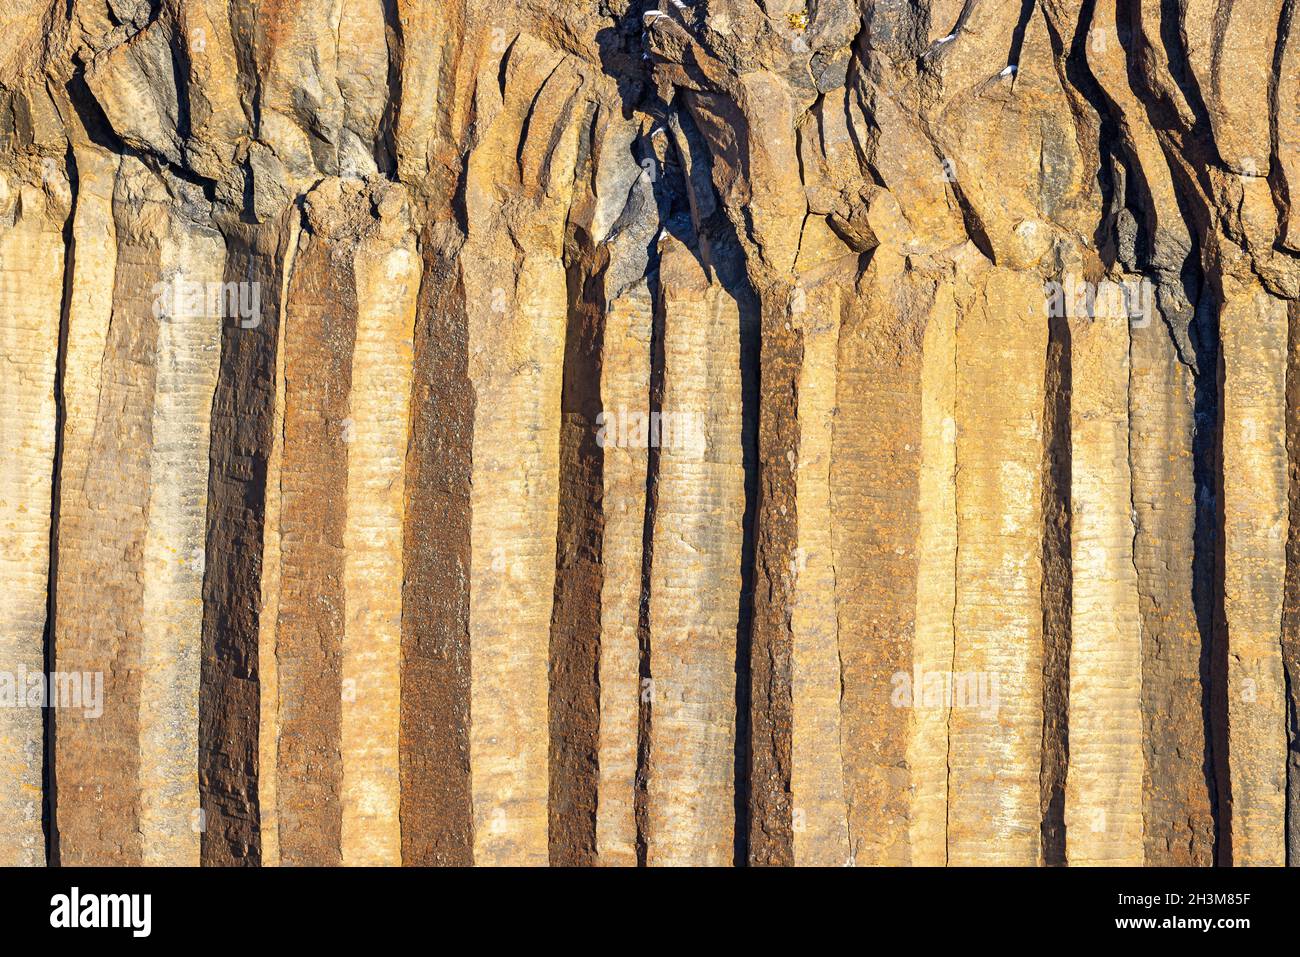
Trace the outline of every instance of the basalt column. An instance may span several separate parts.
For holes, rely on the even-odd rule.
[[[74,262],[65,390],[69,405],[60,478],[59,569],[68,587],[55,624],[58,671],[102,674],[103,714],[92,719],[85,711],[61,713],[56,741],[60,851],[63,863],[198,863],[201,820],[196,762],[209,421],[219,361],[221,315],[207,291],[221,284],[226,246],[214,226],[176,212],[178,197],[195,202],[189,186],[129,159],[119,166],[92,163],[87,178],[113,197],[107,211],[89,188],[85,215],[73,227],[91,239]],[[116,244],[102,244],[105,212],[113,223]]]
[[[0,668],[5,674],[5,706],[0,713],[0,762],[9,769],[0,788],[0,815],[8,822],[0,862],[10,866],[43,864],[45,852],[41,823],[43,734],[41,704],[62,689],[39,682],[44,670],[44,643],[50,551],[51,489],[58,432],[55,390],[63,284],[66,179],[39,185],[10,174],[2,180],[10,225],[0,230],[0,348],[9,366],[0,386],[0,560]]]

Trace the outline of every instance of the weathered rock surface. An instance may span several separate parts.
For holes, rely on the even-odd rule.
[[[603,0],[599,3],[325,0],[23,0],[0,15],[0,864],[1143,865],[1286,864],[1300,856],[1300,235],[1290,197],[1300,185],[1300,25],[1286,0],[928,0]]]

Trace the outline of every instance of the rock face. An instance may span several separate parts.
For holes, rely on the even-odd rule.
[[[0,19],[0,864],[1265,865],[1300,861],[1300,519],[1300,165],[1300,24],[1289,0],[603,0],[588,3],[395,0],[22,0]]]

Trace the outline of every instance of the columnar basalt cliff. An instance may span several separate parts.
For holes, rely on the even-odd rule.
[[[1291,0],[16,0],[0,22],[0,864],[335,865],[1278,865],[1300,861],[1300,234],[1289,196],[1300,184],[1300,14]]]

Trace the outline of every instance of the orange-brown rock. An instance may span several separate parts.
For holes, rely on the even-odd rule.
[[[1294,863],[1300,844],[1300,454],[1300,238],[1293,211],[1300,143],[1294,3],[950,0],[611,0],[598,4],[326,0],[30,0],[0,14],[0,864],[237,865],[1264,865]]]

